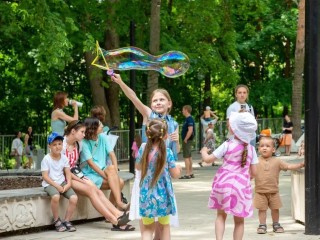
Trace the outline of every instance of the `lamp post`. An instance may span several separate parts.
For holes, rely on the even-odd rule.
[[[128,148],[129,154],[129,171],[132,173],[134,173],[135,167],[135,160],[131,153],[131,147],[134,140],[135,130],[135,119],[134,121],[135,115],[135,108],[132,102],[130,100],[129,111],[130,120],[129,125],[129,150]],[[135,25],[134,21],[130,21],[130,45],[133,46],[135,45]],[[130,87],[134,92],[135,90],[135,86],[136,74],[135,70],[131,70],[130,73]]]
[[[201,117],[203,109],[202,102],[202,89],[201,85],[203,78],[204,80],[204,75],[202,73],[198,73],[197,75],[199,83],[199,115],[199,132],[198,136],[199,146],[199,152],[201,149],[203,140],[203,136],[202,131],[203,133],[203,127],[201,123]]]
[[[308,235],[320,235],[320,180],[319,176],[320,168],[320,150],[319,146],[320,142],[320,66],[320,16],[319,18],[320,1],[310,0],[306,2],[305,23],[305,69],[305,100],[306,104],[305,108],[306,130],[305,128],[306,150],[305,159],[306,163],[305,172],[305,233]]]

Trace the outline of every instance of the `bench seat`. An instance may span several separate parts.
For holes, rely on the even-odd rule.
[[[43,187],[34,188],[18,189],[0,191],[0,233],[45,226],[53,224],[53,219],[50,204],[50,198],[47,193],[43,189]],[[89,199],[81,195],[78,195],[78,204],[73,216],[72,220],[84,220],[102,217],[93,207]],[[123,191],[124,195],[128,198],[130,197],[130,182],[135,176],[131,173],[120,171],[119,174],[121,178],[126,182]],[[59,216],[63,218],[69,201],[63,197],[60,200]],[[107,197],[110,191],[104,191]]]

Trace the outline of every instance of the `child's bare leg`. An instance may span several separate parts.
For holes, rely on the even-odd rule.
[[[108,180],[107,184],[103,183],[103,186],[102,184],[101,189],[111,189],[110,201],[113,202],[113,198],[118,207],[122,209],[126,209],[128,206],[121,201],[121,189],[122,189],[124,185],[123,181],[121,181],[118,175],[118,170],[112,165],[105,169],[105,172],[108,178]]]
[[[224,233],[225,229],[225,223],[227,216],[227,214],[222,210],[217,210],[217,217],[215,223],[215,230],[216,240],[222,240],[223,238]]]
[[[139,223],[140,229],[141,237],[144,231],[144,224],[143,224],[141,219],[140,218]]]
[[[271,215],[273,223],[278,223],[279,221],[279,209],[272,209],[271,211]]]
[[[163,225],[159,223],[158,222],[159,227],[158,227],[160,230],[161,238],[158,239],[165,240],[169,240],[171,239],[170,234],[170,225],[168,224]]]
[[[158,223],[160,222],[156,221],[155,224],[155,231],[154,235],[153,240],[160,240],[160,239],[162,240],[161,235],[162,229],[162,225]]]
[[[266,212],[268,211],[264,210],[260,210],[258,211],[259,223],[262,224],[266,224]]]
[[[234,226],[233,239],[236,240],[241,240],[243,239],[244,231],[244,218],[240,217],[238,217],[234,216]]]
[[[77,204],[78,199],[77,195],[72,195],[69,200],[68,206],[65,217],[65,221],[70,221],[71,218],[73,214]]]
[[[51,202],[51,208],[53,215],[54,221],[56,221],[59,217],[59,202],[60,196],[61,195],[57,194],[53,196],[52,195]]]
[[[153,223],[149,225],[144,225],[142,235],[142,240],[152,240],[153,235],[155,228],[155,223]]]

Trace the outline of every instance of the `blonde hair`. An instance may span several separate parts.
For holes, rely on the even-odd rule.
[[[164,95],[168,100],[169,101],[171,102],[171,106],[169,109],[168,107],[168,112],[166,113],[169,113],[170,112],[172,108],[172,101],[170,95],[167,90],[163,89],[159,88],[161,89],[157,89],[153,91],[150,97],[150,102],[152,102],[152,99],[156,93],[160,93]]]
[[[272,142],[272,147],[275,147],[276,145],[275,140],[270,136],[261,136],[259,139],[259,146],[260,148],[260,144],[261,140],[265,140],[263,139],[268,140],[271,142]]]
[[[234,91],[235,97],[239,88],[245,88],[247,92],[248,95],[246,101],[250,100],[249,99],[249,90],[248,86],[243,84],[240,84],[236,86]]]
[[[214,133],[212,129],[208,129],[206,132],[206,135],[204,143],[205,145],[209,140],[214,138]]]
[[[183,108],[184,109],[189,113],[193,112],[192,111],[192,107],[189,105],[184,105]]]
[[[149,162],[148,158],[151,150],[154,145],[158,145],[158,153],[155,166],[155,170],[154,175],[152,179],[150,187],[156,186],[155,185],[163,171],[166,161],[166,145],[164,139],[163,139],[166,135],[168,130],[167,123],[163,120],[159,118],[149,120],[146,126],[146,134],[148,139],[141,159],[141,179],[140,183],[141,185],[143,180],[146,176],[148,170]]]

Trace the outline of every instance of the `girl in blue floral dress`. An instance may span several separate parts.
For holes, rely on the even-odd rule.
[[[179,129],[178,124],[173,117],[169,115],[170,111],[172,108],[173,103],[169,94],[165,89],[157,89],[153,91],[150,97],[150,107],[141,102],[141,101],[133,90],[123,82],[120,75],[115,74],[111,77],[112,81],[118,84],[124,93],[131,101],[143,117],[142,130],[141,137],[144,144],[147,140],[146,132],[145,132],[147,121],[151,119],[160,118],[167,122],[168,128],[168,136],[165,141],[166,142],[166,146],[172,150],[175,161],[179,160],[178,159],[178,154],[180,150],[179,137]],[[135,178],[132,189],[131,199],[130,212],[129,216],[130,220],[141,219],[139,212],[139,196],[140,190],[139,183],[141,179],[141,171],[135,168]],[[178,213],[174,214],[176,215],[171,215],[170,220],[170,225],[174,227],[179,227]],[[154,240],[160,240],[160,234],[161,229],[158,228],[155,233]],[[143,225],[140,220],[139,224],[141,233],[143,230]],[[176,209],[177,211],[177,204]]]
[[[140,204],[139,211],[144,226],[142,232],[142,240],[152,240],[155,229],[155,218],[157,217],[162,229],[160,239],[170,239],[170,219],[169,215],[175,215],[176,211],[173,188],[172,186],[171,177],[175,178],[179,178],[181,173],[181,166],[176,166],[173,153],[170,148],[166,147],[165,141],[168,135],[168,127],[166,121],[159,119],[153,119],[148,122],[146,126],[146,134],[148,138],[147,143],[142,144],[139,150],[138,156],[136,160],[136,168],[141,171],[139,206]]]

